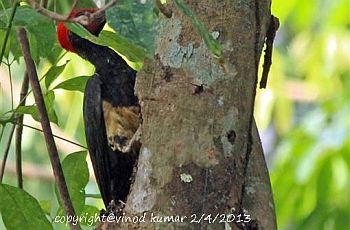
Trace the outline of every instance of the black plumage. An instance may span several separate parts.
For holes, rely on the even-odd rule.
[[[108,47],[97,45],[70,32],[69,37],[70,41],[74,48],[76,53],[93,64],[96,68],[94,76],[88,80],[84,95],[83,113],[86,137],[90,156],[93,166],[96,178],[103,200],[106,206],[113,200],[116,202],[120,201],[125,201],[130,189],[131,178],[138,153],[138,149],[133,148],[130,152],[121,152],[119,147],[128,143],[126,141],[131,139],[129,134],[134,133],[136,128],[140,125],[141,119],[138,113],[139,109],[138,100],[134,93],[134,88],[136,77],[136,71],[131,68],[118,54]],[[123,135],[124,131],[128,134]]]

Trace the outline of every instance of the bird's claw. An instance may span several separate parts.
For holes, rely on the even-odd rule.
[[[140,140],[142,132],[141,127],[140,125],[139,127],[136,131],[133,136],[129,141],[127,145],[121,148],[123,149],[119,150],[124,153],[129,152],[130,152],[130,151],[134,145],[134,144]]]

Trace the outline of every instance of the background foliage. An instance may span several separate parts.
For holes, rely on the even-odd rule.
[[[277,34],[272,67],[267,90],[260,90],[256,111],[256,115],[264,143],[265,150],[270,169],[279,229],[347,229],[350,225],[349,185],[350,153],[350,109],[350,39],[349,2],[345,0],[293,0],[289,1],[273,0],[272,11],[280,20],[282,26]]]
[[[280,19],[281,27],[277,34],[272,66],[267,89],[259,90],[256,105],[256,118],[260,130],[271,175],[278,221],[279,229],[346,229],[350,226],[349,215],[350,124],[349,119],[350,99],[349,94],[350,84],[349,3],[345,0],[273,0],[272,10],[274,15]],[[25,6],[21,6],[14,20],[14,26],[25,26],[28,30],[32,52],[37,66],[54,131],[56,135],[86,146],[82,122],[82,92],[86,81],[93,72],[93,67],[87,62],[73,54],[65,53],[56,42],[54,23],[41,16]],[[38,226],[46,226],[55,216],[63,213],[56,193],[45,144],[41,133],[29,128],[25,128],[23,138],[24,186],[26,193],[16,189],[14,147],[11,147],[3,185],[0,185],[0,210],[3,222],[13,219],[13,213],[8,207],[12,205],[18,209],[23,209],[23,217],[32,212],[38,214],[26,222]],[[2,158],[11,125],[8,121],[15,110],[32,116],[25,116],[24,123],[40,129],[37,113],[31,92],[28,97],[27,106],[17,108],[18,98],[24,71],[24,65],[14,29],[12,30],[3,61],[0,68],[0,124],[0,157]],[[98,190],[91,176],[91,166],[84,148],[62,140],[56,139],[73,202],[75,209],[82,215],[94,215],[103,205],[98,196]],[[150,40],[153,36],[146,36],[147,40],[130,40],[127,34],[139,33],[143,20],[153,33],[157,25],[152,23],[153,11],[137,18],[131,15],[139,13],[138,9],[127,1],[121,1],[119,7],[125,10],[122,15],[112,11],[108,14],[108,18],[134,24],[134,31],[129,33],[113,24],[100,38],[94,38],[79,27],[72,28],[96,42],[109,45],[133,61],[136,69],[141,68],[141,61],[152,49]],[[2,45],[11,8],[10,1],[1,1],[0,10],[0,45]],[[49,1],[49,9],[64,13],[69,12],[72,1]],[[92,1],[79,1],[80,7],[93,7]],[[65,224],[53,223],[53,229],[66,229]],[[20,204],[14,205],[11,196],[19,197]],[[5,229],[4,224],[0,220],[0,229]],[[213,43],[214,51],[220,49]],[[24,209],[22,203],[30,204]],[[135,22],[126,19],[135,18]]]

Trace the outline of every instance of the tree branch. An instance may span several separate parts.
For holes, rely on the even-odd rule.
[[[17,180],[18,186],[19,188],[23,188],[22,164],[22,147],[23,119],[24,115],[22,114],[16,114],[16,121],[17,127],[16,125],[15,142],[16,163]],[[22,84],[20,95],[20,102],[19,106],[24,106],[26,101],[25,98],[29,88],[29,80],[27,72],[25,72]]]
[[[95,19],[99,17],[109,8],[116,4],[117,0],[113,0],[108,3],[94,13],[89,13],[87,12],[84,14],[74,18],[70,18],[69,15],[62,15],[52,11],[48,10],[44,7],[39,4],[34,0],[28,0],[28,2],[31,6],[34,9],[39,13],[47,17],[57,21],[79,23],[83,25],[87,25],[88,24]],[[73,6],[74,8],[75,6],[75,2]]]
[[[272,58],[273,44],[276,33],[279,27],[279,20],[273,15],[271,15],[271,18],[269,26],[266,37],[266,42],[265,40],[266,45],[264,59],[263,67],[263,71],[260,83],[260,89],[265,88],[266,88],[268,76],[272,62]]]
[[[63,204],[63,208],[67,216],[75,216],[75,213],[65,180],[56,145],[53,137],[52,132],[45,105],[36,70],[34,62],[31,56],[29,43],[28,39],[27,34],[24,28],[17,28],[17,32],[19,36],[19,40],[22,50],[27,70],[30,83],[33,90],[34,97],[36,102],[41,119],[41,123],[43,130],[50,159],[58,189]],[[81,229],[79,225],[80,224],[74,225],[70,221],[70,227],[72,230]]]

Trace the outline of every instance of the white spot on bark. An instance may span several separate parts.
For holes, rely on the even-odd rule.
[[[247,187],[246,188],[246,193],[249,195],[251,195],[255,193],[256,191],[253,187],[249,186]]]
[[[225,230],[232,230],[231,226],[226,222],[225,223]]]
[[[150,179],[152,171],[152,167],[150,161],[152,154],[150,150],[145,147],[140,153],[138,162],[137,171],[134,184],[132,186],[131,193],[129,194],[126,206],[126,211],[132,213],[141,213],[152,209],[156,201],[156,193],[155,189],[151,187]]]
[[[223,106],[224,104],[224,97],[222,96],[221,95],[217,101],[220,106]]]
[[[191,175],[184,173],[180,175],[181,181],[186,182],[184,183],[189,183],[193,181],[193,179]]]
[[[214,39],[217,39],[219,37],[220,33],[217,31],[213,31],[211,34]]]

